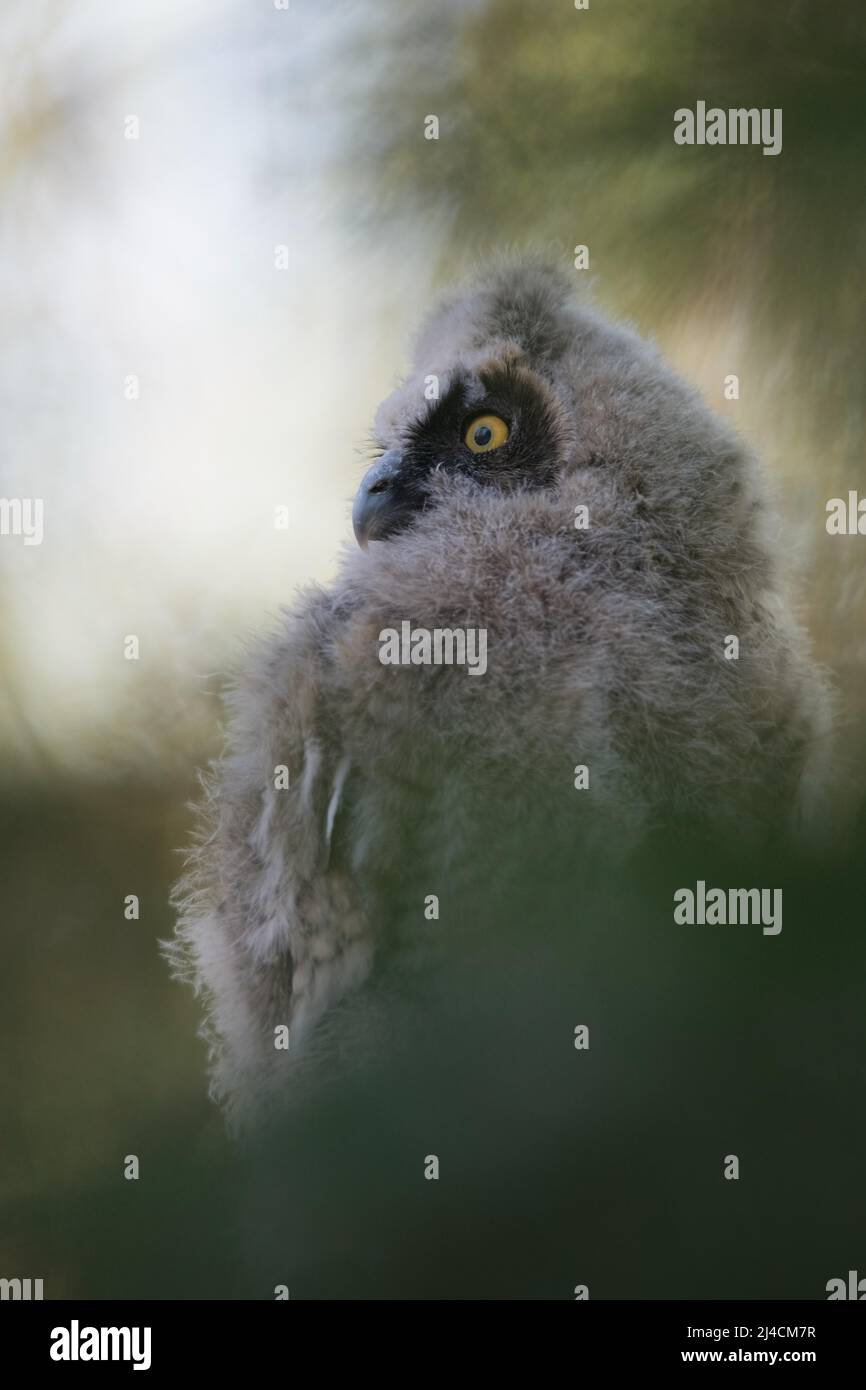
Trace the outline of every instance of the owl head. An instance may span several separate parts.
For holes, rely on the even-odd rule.
[[[574,402],[562,366],[574,344],[576,319],[569,282],[546,261],[522,258],[519,265],[503,260],[481,277],[473,276],[471,292],[461,287],[442,300],[423,326],[417,340],[410,374],[378,410],[374,432],[378,457],[363,479],[352,510],[356,537],[363,548],[372,540],[386,540],[418,525],[451,480],[460,480],[466,487],[510,493],[552,488],[574,458],[576,441]]]
[[[519,516],[542,507],[556,528],[579,501],[591,507],[597,538],[625,529],[630,553],[637,537],[651,537],[653,555],[701,554],[700,572],[714,566],[714,581],[765,566],[768,550],[762,531],[763,486],[753,460],[727,422],[710,412],[697,391],[670,369],[656,348],[627,326],[612,323],[594,308],[578,276],[547,256],[523,254],[500,258],[445,294],[420,328],[407,377],[377,411],[374,428],[377,458],[362,480],[354,503],[353,522],[358,543],[394,541],[411,532],[417,543],[433,525],[442,535],[442,509],[456,498],[483,511],[499,498]]]

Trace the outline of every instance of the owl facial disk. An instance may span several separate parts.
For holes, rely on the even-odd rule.
[[[402,419],[389,418],[379,432],[383,442],[400,439],[399,447],[390,447],[364,476],[353,506],[353,527],[360,547],[365,548],[370,540],[384,540],[408,528],[428,507],[436,505],[435,476],[459,478],[481,488],[510,492],[550,487],[567,452],[567,423],[557,400],[544,381],[509,358],[493,361],[476,370],[455,373],[444,393],[415,414],[405,411]]]

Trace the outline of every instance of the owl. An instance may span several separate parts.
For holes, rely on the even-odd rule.
[[[533,921],[533,903],[582,931],[576,903],[592,884],[614,883],[631,860],[674,832],[760,847],[821,821],[833,703],[793,611],[779,559],[777,526],[756,461],[733,432],[633,329],[609,321],[544,256],[524,255],[492,262],[435,304],[417,336],[408,373],[374,418],[375,457],[359,484],[352,512],[354,535],[331,587],[309,587],[251,653],[227,698],[227,748],[205,779],[198,839],[178,893],[179,919],[171,962],[204,995],[213,1092],[238,1130],[310,1080],[311,1069],[368,1034],[383,1049],[400,1048],[399,1028],[383,1002],[398,979],[422,1011],[430,953],[453,950],[479,963],[518,902],[532,940],[544,946],[545,921]]]

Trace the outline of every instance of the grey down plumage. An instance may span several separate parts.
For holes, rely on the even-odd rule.
[[[410,461],[422,500],[408,525],[363,549],[348,547],[333,586],[309,588],[250,656],[229,697],[226,752],[207,777],[199,840],[182,887],[174,965],[206,994],[214,1092],[238,1125],[283,1088],[336,1005],[365,982],[397,937],[404,910],[422,917],[425,895],[479,895],[485,883],[585,863],[617,863],[665,820],[728,828],[755,841],[818,815],[826,771],[830,700],[788,601],[758,467],[740,440],[664,362],[654,347],[577,297],[571,280],[540,258],[503,260],[443,297],[420,329],[409,374],[379,410],[374,431],[380,447]],[[379,633],[408,619],[415,628],[485,628],[488,670],[475,678],[459,666],[387,666],[379,662]],[[514,400],[512,461],[500,471],[447,446],[449,418],[482,413],[493,381],[499,414]],[[289,1053],[274,1048],[274,1029],[289,1026]],[[575,766],[589,769],[589,788],[575,790]],[[739,638],[739,659],[725,659],[727,636]],[[274,787],[280,765],[289,771],[288,789]],[[430,377],[438,379],[439,402],[428,400]],[[588,508],[588,526],[575,526],[578,507]]]

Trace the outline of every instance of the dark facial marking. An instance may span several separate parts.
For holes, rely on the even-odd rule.
[[[414,523],[427,504],[431,476],[440,470],[471,479],[480,486],[504,491],[541,488],[552,484],[564,455],[565,444],[559,412],[545,385],[517,363],[496,361],[475,374],[467,372],[455,377],[440,400],[429,403],[425,413],[410,425],[401,447],[386,451],[387,467],[376,463],[362,481],[353,515],[358,542],[364,546],[369,539],[385,539]],[[465,441],[472,422],[482,416],[496,416],[509,427],[506,441],[494,449],[483,449],[492,436],[489,425],[482,423],[472,437],[483,451],[475,453]]]

